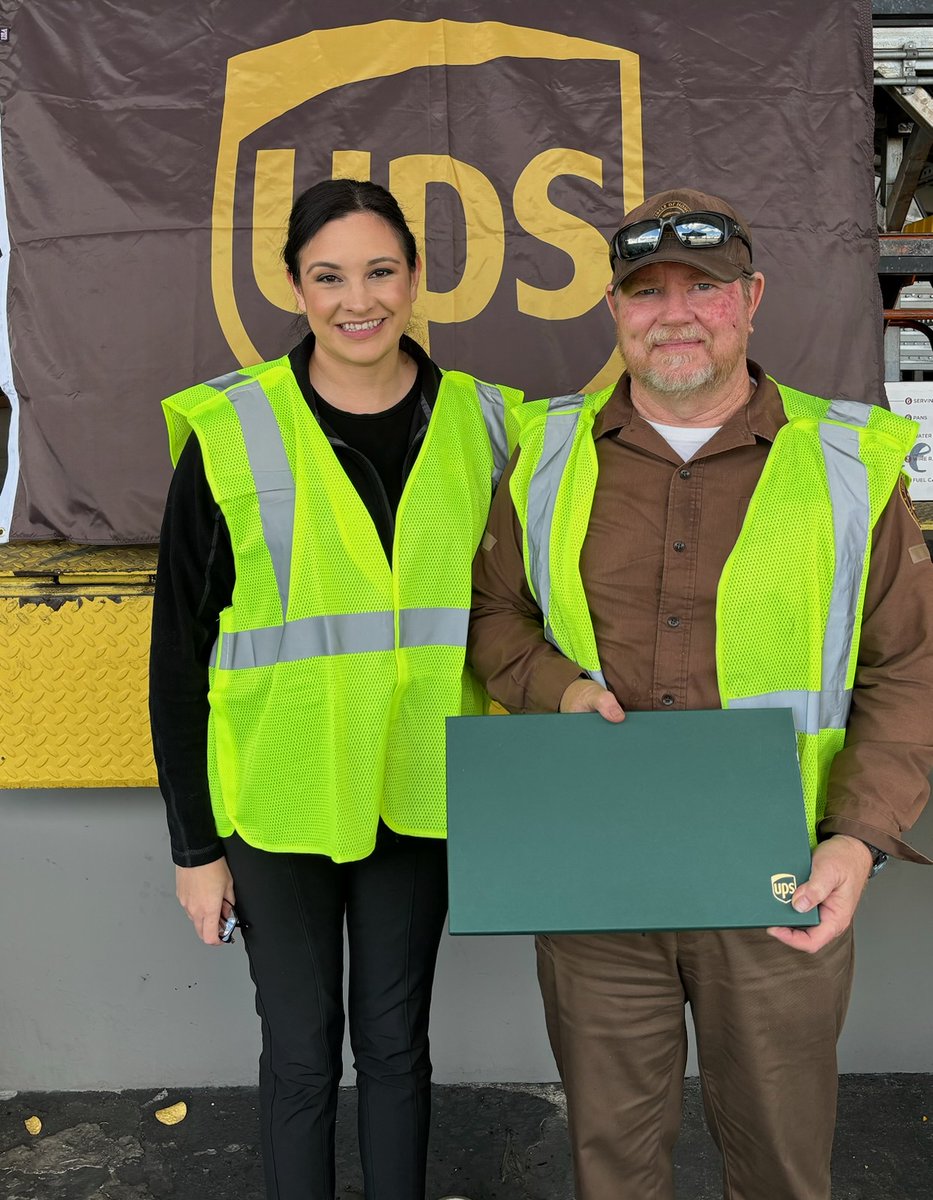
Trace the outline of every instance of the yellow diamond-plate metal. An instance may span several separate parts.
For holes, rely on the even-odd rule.
[[[64,583],[115,581],[127,583],[150,583],[154,577],[158,550],[156,546],[90,546],[61,541],[11,544],[0,546],[0,577],[40,577]]]
[[[0,659],[3,663],[3,716],[0,725],[0,788],[48,788],[150,786],[156,782],[147,715],[147,664],[152,601],[149,589],[128,587],[125,594],[112,594],[114,589],[87,588],[81,594],[23,578],[0,582]]]

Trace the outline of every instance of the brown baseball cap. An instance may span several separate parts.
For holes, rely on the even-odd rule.
[[[669,227],[665,228],[657,250],[633,259],[617,259],[610,247],[610,259],[613,270],[612,284],[613,290],[626,278],[643,267],[660,262],[674,262],[691,266],[723,282],[731,282],[752,272],[750,249],[741,238],[735,235],[716,247],[691,249],[683,245]],[[677,188],[658,193],[627,213],[622,222],[622,228],[642,221],[674,216],[681,213],[708,212],[726,215],[735,221],[750,244],[751,234],[748,222],[727,202],[721,198],[689,188]]]

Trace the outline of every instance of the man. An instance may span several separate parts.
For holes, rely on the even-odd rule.
[[[899,475],[914,427],[883,409],[853,402],[822,400],[775,384],[745,353],[765,281],[753,268],[749,225],[726,201],[685,188],[657,195],[627,215],[612,243],[608,300],[627,370],[613,389],[524,406],[520,449],[496,498],[475,568],[471,662],[493,696],[512,711],[594,711],[620,722],[625,711],[770,706],[794,708],[813,853],[811,876],[792,901],[799,912],[820,904],[821,924],[810,928],[538,937],[538,969],[551,1045],[566,1089],[578,1200],[671,1200],[671,1151],[679,1128],[685,1052],[684,1003],[692,1005],[708,1124],[723,1156],[725,1195],[736,1200],[827,1200],[837,1081],[835,1046],[845,1014],[852,973],[851,920],[866,881],[887,856],[928,862],[901,839],[926,802],[933,751],[933,569]]]

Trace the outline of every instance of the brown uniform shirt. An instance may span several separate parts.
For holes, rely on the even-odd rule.
[[[715,602],[719,576],[737,538],[749,502],[778,429],[786,422],[778,389],[754,363],[748,365],[757,386],[749,402],[686,463],[634,409],[625,375],[594,423],[599,475],[581,566],[603,674],[622,707],[632,711],[720,708],[715,662]],[[875,527],[853,699],[845,746],[833,763],[826,813],[819,834],[848,833],[901,858],[928,861],[900,838],[918,817],[929,794],[928,774],[933,764],[933,566],[903,487],[897,488]],[[523,569],[521,529],[509,495],[508,472],[500,484],[474,568],[474,601],[468,652],[473,668],[496,700],[514,712],[557,711],[563,690],[582,672],[543,638],[541,614],[529,590]]]

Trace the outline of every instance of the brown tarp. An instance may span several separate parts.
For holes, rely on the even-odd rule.
[[[426,248],[426,285],[419,326],[437,362],[540,395],[570,391],[613,375],[612,327],[601,297],[609,274],[606,244],[624,208],[665,187],[686,183],[730,198],[753,223],[757,264],[769,279],[752,351],[773,375],[806,390],[876,402],[882,379],[873,190],[870,4],[858,0],[782,0],[753,8],[743,0],[562,3],[422,0],[344,0],[338,6],[288,0],[261,7],[252,0],[123,0],[33,0],[0,8],[0,87],[3,178],[9,234],[7,311],[11,360],[0,379],[19,412],[18,442],[0,524],[16,540],[64,537],[101,544],[154,540],[170,472],[158,400],[177,389],[288,349],[300,335],[276,254],[292,194],[324,176],[364,174],[395,189]]]

